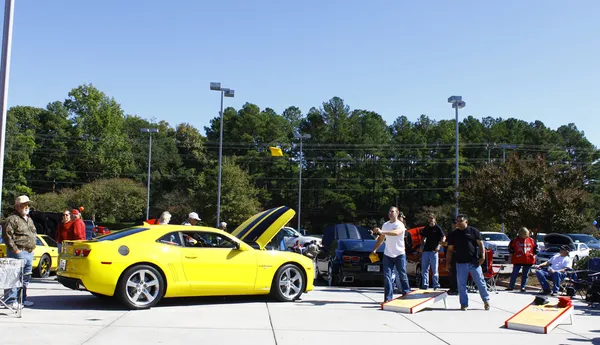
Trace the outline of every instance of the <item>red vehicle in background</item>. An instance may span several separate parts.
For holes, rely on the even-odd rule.
[[[421,234],[421,230],[425,227],[418,227],[407,230],[405,237],[405,243],[407,258],[407,264],[406,268],[409,279],[415,281],[415,287],[420,288],[422,283],[422,278],[421,259],[423,240]],[[446,269],[445,249],[443,246],[438,254],[439,262],[438,267],[439,281],[442,286],[448,286],[449,282],[449,273]],[[429,282],[432,282],[432,274],[430,269],[429,274]]]

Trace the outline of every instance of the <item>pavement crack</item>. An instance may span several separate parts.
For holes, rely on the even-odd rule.
[[[271,328],[275,345],[277,345],[278,344],[274,328],[270,311],[268,302],[265,302],[266,307],[267,309],[269,320],[269,321]]]
[[[112,325],[126,315],[130,313],[130,311],[128,311],[124,313],[111,322],[107,324],[103,327],[93,334],[80,345],[83,345],[87,343],[101,332]]]

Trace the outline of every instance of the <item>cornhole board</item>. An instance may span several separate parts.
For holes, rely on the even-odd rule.
[[[403,296],[394,299],[382,304],[381,306],[382,310],[413,314],[426,308],[438,302],[443,301],[444,303],[444,307],[447,308],[446,299],[448,295],[446,291],[423,290],[419,289],[411,292]]]
[[[505,321],[505,328],[525,331],[544,334],[548,334],[553,329],[559,325],[564,324],[573,324],[573,313],[574,307],[572,306],[561,308],[554,304],[540,305],[536,305],[532,303],[521,310]],[[569,319],[570,323],[564,323]]]

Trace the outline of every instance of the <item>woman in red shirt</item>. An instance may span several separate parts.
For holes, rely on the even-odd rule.
[[[536,242],[530,237],[528,228],[522,227],[519,231],[519,235],[509,243],[509,251],[511,254],[511,262],[513,265],[513,270],[510,279],[509,287],[505,290],[512,291],[516,282],[517,277],[522,267],[521,288],[521,292],[526,292],[525,288],[527,283],[528,277],[531,267],[536,261],[535,255],[538,251]]]
[[[60,254],[62,245],[63,240],[72,240],[73,238],[72,231],[73,223],[71,217],[71,212],[68,210],[64,210],[62,216],[62,223],[58,225],[56,240],[58,244],[58,250]]]

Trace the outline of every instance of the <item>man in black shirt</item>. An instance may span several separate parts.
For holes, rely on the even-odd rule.
[[[436,224],[436,218],[434,214],[428,214],[428,225],[421,230],[421,235],[425,244],[424,245],[421,258],[422,278],[422,288],[426,290],[429,286],[429,269],[431,266],[432,276],[432,283],[434,290],[440,287],[439,281],[438,264],[439,263],[438,254],[441,244],[445,242],[445,235],[441,227]]]
[[[448,240],[448,257],[445,268],[450,269],[450,262],[454,256],[456,260],[457,281],[461,310],[467,310],[468,306],[468,298],[466,286],[469,273],[471,274],[472,279],[477,286],[481,297],[484,303],[485,310],[489,310],[489,296],[483,276],[481,266],[485,261],[485,250],[480,231],[473,227],[468,225],[468,216],[461,214],[457,218],[457,229],[450,234]]]

